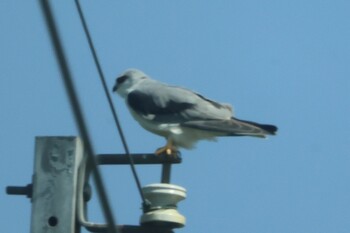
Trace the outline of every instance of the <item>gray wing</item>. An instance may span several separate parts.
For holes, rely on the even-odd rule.
[[[209,131],[218,136],[249,136],[264,137],[269,134],[275,134],[277,127],[273,125],[261,124],[255,122],[240,120],[234,117],[230,106],[213,101],[206,98],[199,94],[183,88],[165,85],[154,80],[149,80],[128,94],[127,101],[130,107],[134,111],[147,120],[151,120],[160,123],[178,123],[185,127],[207,131]]]
[[[207,99],[203,96],[186,89],[178,87],[165,85],[154,80],[148,80],[127,95],[127,100],[128,104],[136,113],[145,118],[161,123],[179,123],[181,124],[185,122],[202,120],[223,119],[230,119],[232,116],[231,108],[227,105],[223,104]]]

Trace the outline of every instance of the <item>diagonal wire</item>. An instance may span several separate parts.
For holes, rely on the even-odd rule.
[[[40,0],[40,3],[47,27],[54,49],[56,57],[64,83],[68,97],[69,97],[72,110],[74,114],[75,120],[79,130],[85,146],[89,162],[92,168],[92,172],[98,194],[102,207],[104,215],[108,224],[108,232],[114,233],[118,233],[113,215],[107,197],[100,172],[99,172],[96,161],[94,155],[94,151],[89,135],[79,102],[72,79],[72,77],[64,52],[54,18],[52,14],[52,10],[50,6],[49,1],[45,0]]]
[[[86,35],[92,55],[98,71],[99,76],[103,86],[110,108],[122,142],[125,152],[126,153],[128,157],[130,162],[130,166],[141,198],[144,206],[146,205],[146,201],[143,193],[142,190],[141,184],[137,174],[133,159],[131,155],[122,129],[111,98],[108,89],[102,69],[95,49],[89,32],[85,18],[80,5],[79,0],[75,0],[76,6]]]

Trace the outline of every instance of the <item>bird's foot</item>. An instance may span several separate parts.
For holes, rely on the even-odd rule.
[[[179,157],[180,152],[179,151],[176,147],[172,146],[163,146],[165,147],[158,148],[155,152],[155,154],[159,156],[164,155],[171,157]]]

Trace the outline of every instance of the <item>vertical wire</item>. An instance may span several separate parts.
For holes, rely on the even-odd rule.
[[[83,27],[84,31],[86,35],[91,52],[96,66],[98,71],[99,76],[103,86],[104,90],[106,96],[116,125],[123,145],[125,152],[126,153],[128,157],[130,162],[130,166],[134,177],[138,190],[144,206],[145,204],[146,206],[146,201],[143,193],[142,190],[141,184],[135,168],[134,161],[130,153],[124,134],[120,123],[110,95],[108,89],[105,79],[96,51],[94,46],[92,40],[83,12],[80,5],[79,0],[75,0],[76,5]]]
[[[49,1],[44,0],[40,0],[41,9],[45,18],[46,23],[49,34],[50,35],[55,54],[65,86],[67,94],[69,98],[72,110],[74,114],[75,120],[84,143],[89,163],[92,167],[92,172],[96,187],[100,202],[102,206],[103,212],[107,222],[108,226],[108,231],[112,233],[118,233],[118,229],[116,228],[116,224],[109,203],[105,189],[103,184],[101,175],[98,169],[96,161],[94,155],[94,150],[90,139],[88,130],[83,116],[78,98],[75,89],[72,79],[72,77],[64,52],[56,25],[55,20],[52,14],[52,10],[50,6]]]

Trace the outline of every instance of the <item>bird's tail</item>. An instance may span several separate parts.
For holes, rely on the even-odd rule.
[[[248,133],[248,136],[253,136],[264,137],[267,135],[275,135],[278,129],[275,125],[266,124],[262,124],[250,121],[242,120],[232,117],[231,120],[234,126],[236,124],[242,129],[243,133],[245,130],[247,134]],[[239,136],[245,136],[243,135],[236,135]],[[249,135],[250,133],[253,135]]]
[[[273,125],[267,124],[260,124],[255,122],[242,120],[233,117],[229,120],[210,120],[192,121],[184,123],[183,126],[194,128],[201,130],[210,131],[217,134],[217,136],[247,136],[262,137],[266,137],[266,135],[275,135],[277,131],[277,127]]]

